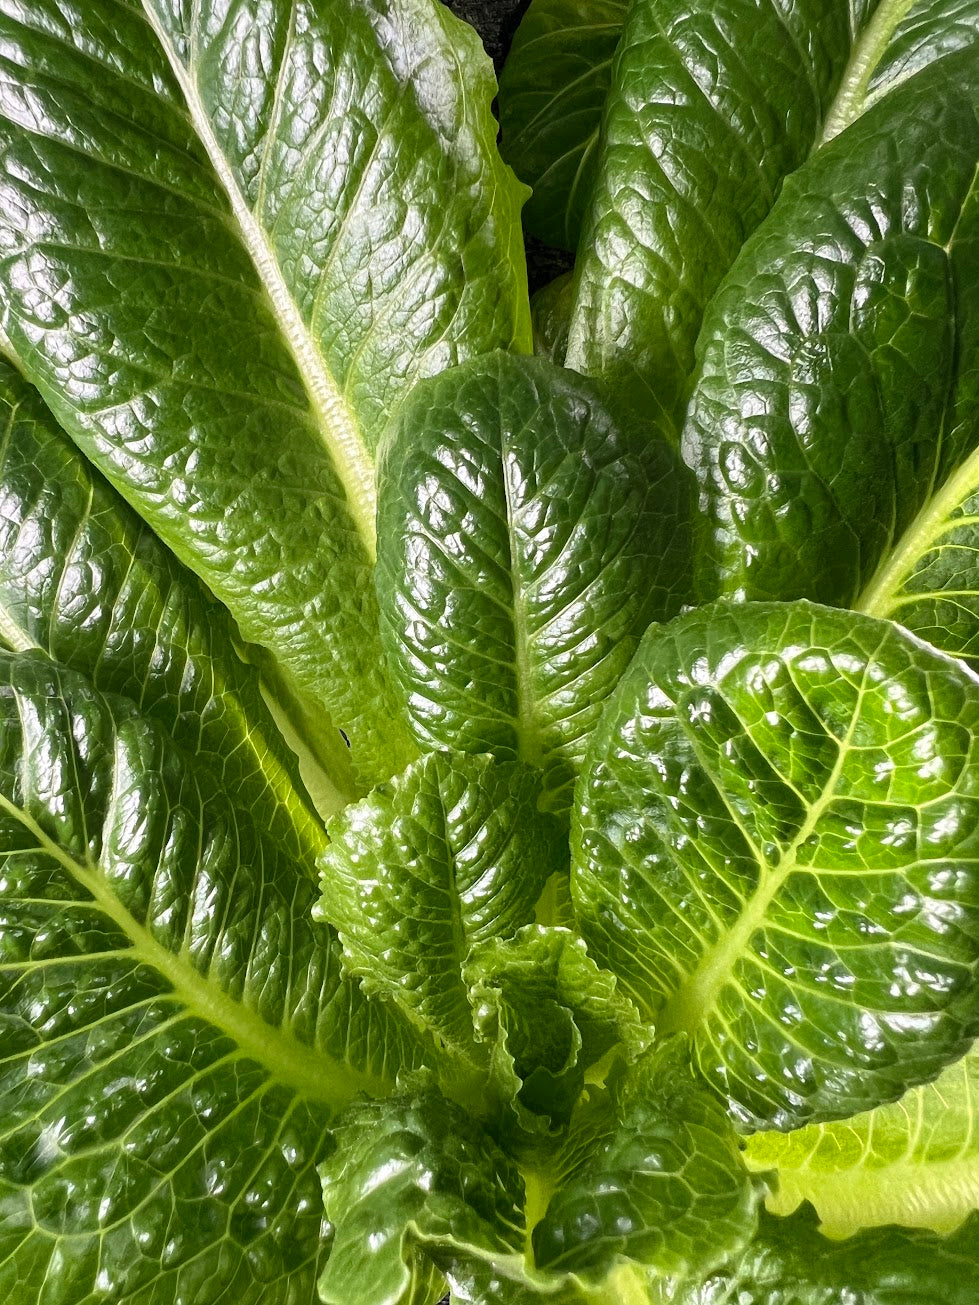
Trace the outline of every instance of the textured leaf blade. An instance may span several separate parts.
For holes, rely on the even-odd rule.
[[[236,631],[227,614],[87,463],[57,425],[34,389],[10,366],[0,360],[0,636],[11,650],[41,649],[53,659],[87,676],[98,690],[126,696],[170,732],[176,743],[194,755],[207,758],[215,779],[239,806],[248,807],[279,843],[312,873],[326,837],[305,796],[293,756],[285,746],[261,696],[258,675],[235,655]],[[322,800],[337,807],[345,800],[320,771]]]
[[[541,767],[555,808],[567,807],[572,779],[605,697],[625,667],[646,624],[675,613],[684,599],[688,557],[687,478],[668,446],[619,423],[597,391],[544,360],[495,355],[447,373],[416,388],[383,454],[379,509],[378,587],[385,650],[421,746],[491,752]]]
[[[737,1266],[721,1272],[698,1289],[676,1296],[677,1305],[790,1305],[839,1305],[843,1300],[858,1305],[973,1305],[977,1266],[976,1247],[979,1219],[974,1217],[957,1233],[946,1239],[931,1233],[891,1227],[870,1231],[842,1241],[833,1241],[819,1234],[811,1210],[803,1210],[788,1220],[764,1215],[757,1239]]]
[[[804,162],[850,55],[853,34],[872,6],[795,0],[794,4],[746,4],[741,0],[687,4],[669,0],[642,0],[632,6],[621,39],[605,113],[601,162],[582,236],[568,364],[589,374],[600,374],[629,392],[673,434],[681,418],[703,310],[747,237],[769,211],[783,177]]]
[[[612,58],[618,44],[627,6],[624,0],[533,0],[515,33],[500,80],[499,99],[503,154],[521,179],[533,188],[522,218],[527,231],[548,244],[575,251],[597,164],[602,110],[611,81]]]
[[[478,349],[529,340],[514,186],[495,157],[486,62],[440,7],[425,0],[395,0],[376,6],[267,3],[152,8],[154,29],[174,39],[172,68],[140,8],[104,0],[80,6],[43,0],[0,16],[5,70],[0,97],[3,331],[64,428],[174,551],[230,609],[247,640],[270,649],[287,691],[315,715],[327,710],[351,742],[350,763],[361,787],[392,774],[413,755],[381,675],[370,567],[374,551],[373,447],[381,417],[417,375]],[[341,102],[331,120],[332,91],[348,83],[361,119],[372,111],[379,154],[371,190],[342,141],[355,119]],[[260,220],[277,218],[275,241],[252,211],[250,164],[263,140],[269,146]],[[421,218],[429,234],[410,286],[396,282]],[[281,114],[281,94],[305,76],[304,113]],[[364,306],[365,276],[379,291],[382,275],[390,283],[377,321]],[[414,143],[392,171],[389,154],[402,133]],[[352,241],[369,262],[354,277]],[[194,64],[200,87],[183,65],[209,36]],[[397,136],[380,131],[390,113],[413,120],[389,124]],[[422,30],[433,48],[411,52]],[[313,287],[313,301],[300,304],[302,287]]]
[[[701,337],[702,359],[683,437],[684,456],[697,472],[706,509],[701,590],[761,598],[803,597],[852,605],[866,589],[887,584],[878,573],[903,546],[902,539],[976,439],[975,410],[979,340],[975,311],[979,271],[979,194],[977,190],[979,58],[969,50],[913,77],[817,154],[786,186],[772,215],[748,246],[713,303]],[[941,534],[942,508],[929,528]],[[893,148],[898,123],[903,147]]]
[[[549,876],[566,864],[566,849],[557,820],[538,811],[540,780],[520,763],[495,761],[492,757],[436,753],[423,756],[394,781],[340,813],[328,826],[331,842],[321,858],[322,899],[317,911],[340,931],[346,969],[362,978],[366,989],[394,1003],[425,1029],[432,1028],[459,1051],[472,1052],[472,1016],[461,970],[473,946],[495,936],[508,937],[533,919],[534,907]]]
[[[0,924],[0,1010],[4,1031],[0,1065],[0,1186],[4,1217],[0,1286],[6,1299],[24,1299],[25,1288],[46,1305],[143,1305],[181,1298],[208,1305],[234,1295],[250,1305],[306,1305],[322,1251],[316,1164],[323,1159],[331,1116],[356,1090],[382,1091],[419,1053],[411,1034],[384,1010],[372,1010],[340,972],[335,936],[308,920],[316,886],[214,784],[123,699],[99,696],[77,675],[29,653],[3,657],[0,703],[0,821],[4,851]]]
[[[778,1172],[778,1186],[768,1205],[775,1214],[789,1215],[805,1200],[816,1208],[823,1232],[830,1236],[848,1236],[861,1228],[892,1224],[929,1228],[944,1234],[956,1229],[979,1205],[979,1058],[974,1051],[946,1069],[933,1084],[911,1090],[899,1101],[836,1124],[815,1125],[789,1134],[758,1134],[747,1140],[748,1165]]]
[[[684,1029],[692,1035],[700,1067],[748,1126],[783,1128],[840,1118],[894,1099],[963,1054],[977,1029],[977,817],[979,691],[969,671],[885,622],[799,603],[784,605],[714,605],[649,632],[593,739],[573,830],[572,887],[581,928],[596,959],[616,971],[625,989],[661,1030]]]

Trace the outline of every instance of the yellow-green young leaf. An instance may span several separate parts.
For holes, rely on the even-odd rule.
[[[522,191],[496,153],[492,71],[475,35],[435,0],[232,0],[144,0],[35,0],[0,12],[0,218],[2,331],[65,429],[167,544],[230,609],[246,639],[269,650],[286,691],[314,714],[328,712],[350,740],[350,763],[360,790],[400,769],[413,754],[381,675],[370,567],[375,552],[373,454],[383,424],[416,379],[494,347],[531,347],[518,209]]]
[[[543,359],[494,354],[419,385],[402,410],[380,464],[378,587],[385,650],[420,745],[515,757],[543,770],[551,808],[566,811],[586,740],[647,624],[676,613],[687,596],[690,552],[690,488],[688,475],[671,449],[647,431],[621,423],[597,387]]]
[[[359,1091],[389,1092],[399,1071],[419,1063],[419,1045],[409,1028],[387,1009],[370,1006],[354,983],[341,977],[339,947],[331,930],[310,920],[316,885],[259,823],[215,787],[211,757],[192,758],[124,698],[98,694],[79,674],[58,667],[40,653],[0,654],[0,1146],[0,1299],[21,1305],[95,1305],[185,1301],[200,1305],[294,1305],[311,1300],[324,1249],[316,1167],[332,1147],[328,1131],[337,1111]]]
[[[934,1083],[908,1091],[899,1101],[833,1124],[814,1125],[791,1133],[759,1133],[748,1139],[746,1156],[749,1166],[777,1172],[778,1184],[768,1206],[776,1213],[786,1215],[808,1200],[819,1214],[823,1231],[832,1236],[848,1236],[860,1228],[890,1224],[924,1227],[946,1233],[958,1227],[979,1205],[979,1056],[973,1051],[945,1070]]]
[[[649,631],[594,735],[579,786],[572,838],[572,887],[579,923],[594,958],[611,969],[660,1032],[688,1032],[701,1070],[748,1128],[783,1128],[841,1118],[895,1099],[963,1054],[979,1028],[979,683],[961,663],[939,654],[889,622],[800,602],[789,604],[713,604]]]

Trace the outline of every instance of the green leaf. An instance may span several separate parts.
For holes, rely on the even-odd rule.
[[[568,1123],[589,1071],[616,1048],[631,1056],[649,1044],[634,1005],[617,990],[615,976],[600,968],[588,957],[583,940],[568,929],[535,925],[524,929],[513,939],[492,939],[477,948],[465,970],[477,1037],[492,1048],[492,1076],[503,1100],[512,1104],[518,1127],[530,1134]]]
[[[596,1130],[594,1117],[584,1114],[584,1138],[576,1138],[573,1124],[567,1150],[576,1151],[532,1236],[536,1264],[540,1271],[568,1273],[601,1292],[600,1301],[646,1301],[642,1287],[666,1278],[674,1283],[705,1276],[731,1256],[742,1252],[754,1234],[765,1183],[747,1174],[732,1123],[719,1103],[693,1079],[686,1067],[677,1063],[677,1048],[669,1045],[647,1055],[613,1087],[614,1114],[605,1130]]]
[[[522,216],[526,230],[549,245],[575,250],[597,167],[602,108],[611,82],[612,59],[620,38],[627,0],[532,0],[515,34],[500,80],[499,103],[503,155],[533,192]]]
[[[433,752],[412,764],[400,777],[339,814],[328,826],[331,843],[321,858],[323,896],[317,912],[337,927],[343,944],[345,969],[363,978],[364,988],[396,1004],[424,1029],[435,1029],[450,1045],[465,1051],[473,1046],[472,1016],[461,970],[473,946],[495,936],[509,936],[534,918],[534,906],[549,876],[565,862],[566,853],[557,820],[537,810],[541,781],[519,762],[497,762],[491,757]]]
[[[59,428],[37,394],[12,367],[0,362],[0,637],[10,650],[40,649],[59,662],[88,676],[98,690],[124,695],[171,732],[176,744],[207,760],[216,779],[238,805],[249,808],[280,845],[315,876],[315,862],[326,838],[306,799],[295,763],[262,699],[257,673],[235,654],[236,632],[227,614],[86,462]],[[319,771],[321,802],[334,810],[343,804],[343,794]]]
[[[963,667],[886,622],[805,603],[712,606],[649,632],[594,736],[579,792],[573,839],[572,887],[581,929],[597,962],[609,966],[658,1030],[690,1033],[701,1069],[748,1127],[781,1129],[838,1118],[893,1100],[963,1054],[979,1027],[979,682]]]
[[[945,1239],[930,1233],[890,1227],[867,1232],[843,1241],[832,1241],[819,1233],[811,1210],[803,1210],[788,1220],[763,1215],[758,1236],[742,1260],[699,1287],[673,1297],[675,1305],[974,1305],[979,1258],[979,1216],[974,1216],[957,1234]]]
[[[327,1130],[334,1112],[360,1090],[386,1092],[400,1069],[419,1060],[417,1041],[390,1013],[369,1006],[354,985],[341,979],[335,935],[308,919],[316,887],[251,818],[214,787],[209,758],[194,763],[124,699],[99,695],[79,676],[31,652],[0,656],[0,834],[4,850],[0,892],[0,1141],[0,1299],[57,1305],[153,1305],[181,1300],[200,1305],[297,1305],[310,1299],[322,1251],[317,1165],[330,1150]]]
[[[457,1258],[507,1265],[516,1276],[521,1273],[524,1253],[523,1186],[519,1171],[465,1111],[431,1088],[385,1102],[363,1102],[350,1107],[337,1134],[338,1150],[321,1168],[326,1214],[336,1229],[332,1251],[318,1285],[323,1305],[413,1305],[436,1300],[439,1293],[425,1295],[438,1267],[450,1271]]]
[[[946,480],[976,441],[979,392],[979,124],[979,51],[966,51],[911,78],[829,145],[787,183],[772,216],[750,242],[711,307],[700,340],[702,361],[683,438],[684,456],[697,472],[706,509],[700,590],[757,598],[807,598],[904,616],[902,586],[941,589],[943,565],[952,591],[949,601],[924,599],[912,622],[925,631],[954,605],[962,554],[955,547],[944,564],[933,555],[945,543],[956,544],[956,515],[969,513],[968,472]]]
[[[499,345],[531,345],[518,214],[520,190],[496,156],[490,67],[474,35],[433,0],[239,1],[144,5],[98,0],[67,10],[60,0],[35,0],[0,16],[3,77],[0,86],[0,291],[7,342],[70,435],[173,550],[231,610],[245,638],[272,651],[287,690],[314,712],[329,711],[351,741],[350,760],[361,786],[392,774],[413,754],[381,677],[370,570],[375,547],[372,451],[384,422],[417,377]]]
[[[685,597],[689,553],[688,486],[677,459],[663,443],[619,423],[595,388],[543,360],[496,354],[419,385],[404,408],[383,455],[380,475],[378,584],[385,649],[420,744],[518,758],[543,769],[552,807],[565,809],[587,737],[647,623],[674,614]]]
[[[781,1216],[792,1213],[804,1200],[812,1204],[820,1216],[822,1230],[830,1236],[846,1236],[859,1229],[891,1223],[930,1228],[945,1234],[959,1226],[979,1204],[979,1055],[974,1050],[945,1070],[933,1084],[910,1090],[900,1101],[834,1124],[814,1125],[788,1134],[762,1133],[747,1139],[747,1162],[753,1167],[778,1171],[778,1185],[768,1207]]]
[[[531,301],[531,308],[535,354],[561,365],[566,351],[571,312],[574,298],[573,272],[568,272],[557,277],[535,293]]]
[[[604,121],[601,160],[582,234],[577,272],[578,291],[568,351],[568,364],[629,391],[673,435],[681,419],[703,311],[745,240],[773,206],[781,180],[807,158],[850,55],[854,34],[872,6],[864,0],[796,0],[755,4],[739,0],[637,0],[630,9],[618,51]]]

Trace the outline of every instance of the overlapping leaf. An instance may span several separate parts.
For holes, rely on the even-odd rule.
[[[777,209],[745,250],[710,309],[701,340],[702,361],[683,438],[685,457],[698,471],[706,509],[702,589],[763,598],[807,597],[901,615],[915,602],[913,589],[940,588],[961,567],[962,553],[955,548],[958,516],[968,533],[969,472],[945,481],[975,442],[979,363],[979,207],[975,173],[979,162],[979,55],[967,50],[910,79],[824,149],[786,185]],[[907,614],[921,629],[933,628],[935,611],[954,609],[956,580],[947,603],[940,596]]]
[[[341,979],[335,936],[309,919],[316,886],[250,818],[214,787],[207,762],[195,766],[124,699],[101,697],[77,674],[56,667],[40,654],[0,655],[0,1029],[0,1295],[7,1301],[43,1300],[46,1305],[145,1305],[182,1300],[208,1305],[234,1297],[247,1305],[307,1305],[323,1251],[317,1166],[328,1149],[326,1131],[335,1111],[360,1089],[383,1093],[401,1068],[416,1063],[419,1046],[390,1013],[370,1008],[353,983]]]
[[[0,298],[7,341],[73,438],[174,551],[231,610],[246,638],[271,650],[286,689],[315,710],[328,709],[351,742],[351,764],[363,784],[392,774],[411,754],[380,675],[369,567],[375,549],[372,451],[387,415],[416,377],[496,345],[530,344],[515,185],[496,157],[491,75],[477,41],[434,0],[330,3],[236,0],[235,4],[38,0],[0,9]]]
[[[685,1030],[693,1037],[700,1067],[748,1126],[782,1128],[846,1116],[896,1098],[909,1086],[927,1081],[965,1051],[979,1026],[979,682],[961,666],[884,622],[803,603],[714,605],[649,632],[596,733],[578,795],[572,885],[581,926],[594,957],[611,968],[660,1031]]]
[[[804,1200],[815,1206],[823,1231],[832,1236],[848,1236],[860,1228],[889,1224],[924,1227],[945,1233],[958,1227],[979,1204],[979,1057],[974,1050],[945,1070],[933,1084],[911,1090],[900,1101],[834,1124],[815,1125],[787,1134],[757,1134],[748,1140],[747,1154],[750,1165],[778,1173],[778,1186],[769,1205],[777,1214],[789,1214]]]
[[[380,473],[378,585],[385,648],[421,745],[496,753],[541,767],[555,808],[565,808],[587,736],[647,623],[673,614],[685,599],[689,557],[689,495],[686,478],[670,449],[647,433],[621,426],[597,390],[544,360],[496,355],[466,365],[415,388],[384,451]]]
[[[550,875],[567,864],[558,821],[538,811],[540,780],[521,763],[443,752],[424,755],[391,784],[378,787],[368,798],[345,809],[329,826],[331,841],[321,860],[323,897],[317,911],[340,931],[347,971],[363,977],[365,989],[395,1003],[424,1028],[433,1029],[460,1051],[472,1050],[472,1017],[462,970],[473,946],[495,936],[508,937],[533,919],[534,907]]]

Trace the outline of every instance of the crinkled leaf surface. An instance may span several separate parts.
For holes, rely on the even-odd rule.
[[[337,1230],[332,1251],[318,1286],[323,1305],[425,1305],[439,1296],[426,1294],[438,1267],[450,1271],[457,1259],[507,1265],[513,1277],[521,1275],[524,1250],[523,1184],[519,1171],[467,1112],[431,1088],[385,1102],[363,1102],[350,1107],[337,1134],[338,1150],[321,1168],[326,1215]]]
[[[614,974],[598,968],[587,954],[583,940],[569,929],[534,925],[522,930],[512,939],[490,939],[475,951],[465,969],[477,1036],[492,1046],[492,1074],[501,1098],[512,1105],[518,1129],[531,1133],[548,1130],[551,1124],[567,1124],[585,1081],[585,1074],[615,1047],[632,1056],[648,1043],[634,1005],[618,991]]]
[[[0,953],[0,1297],[56,1305],[152,1305],[182,1301],[211,1305],[233,1298],[249,1305],[308,1305],[323,1248],[317,1166],[329,1149],[327,1129],[335,1111],[360,1089],[384,1093],[401,1067],[418,1063],[415,1039],[389,1011],[370,1007],[352,982],[341,980],[335,935],[309,919],[316,886],[251,819],[213,786],[208,761],[194,765],[124,699],[100,696],[78,674],[56,667],[40,654],[0,655],[0,804],[2,949]]]
[[[352,743],[350,759],[359,784],[390,775],[412,755],[381,678],[369,568],[374,552],[373,449],[387,415],[416,377],[493,346],[530,343],[515,184],[496,156],[490,69],[475,37],[433,0],[237,1],[231,4],[103,0],[36,0],[0,8],[0,144],[0,294],[7,341],[70,435],[185,563],[228,605],[246,638],[271,650],[288,688],[303,701],[329,710]]]
[[[474,945],[494,936],[509,936],[533,919],[534,907],[549,876],[566,864],[566,847],[557,819],[538,811],[540,779],[520,763],[443,752],[424,755],[391,784],[378,787],[369,797],[345,809],[328,825],[331,842],[321,858],[323,895],[317,911],[338,929],[343,944],[345,968],[363,978],[365,989],[395,1003],[424,1028],[434,1029],[451,1044],[464,1050],[472,1047],[472,1017],[461,969]]]
[[[531,300],[531,307],[534,347],[534,353],[561,365],[565,356],[574,294],[573,272],[567,272],[557,277],[535,293]]]
[[[594,1120],[586,1115],[585,1136],[532,1235],[535,1260],[540,1271],[569,1273],[593,1288],[607,1282],[605,1299],[645,1301],[639,1284],[703,1277],[730,1256],[740,1253],[754,1235],[764,1185],[745,1170],[732,1124],[721,1105],[675,1061],[675,1046],[648,1053],[613,1087],[614,1112],[605,1131],[595,1130]],[[568,1149],[576,1149],[573,1123]],[[632,1282],[633,1296],[623,1289]]]
[[[515,33],[500,80],[499,103],[503,155],[533,192],[523,212],[524,227],[545,243],[575,251],[597,166],[602,110],[611,81],[612,59],[618,44],[627,7],[626,0],[533,0]]]
[[[641,0],[633,6],[620,45],[606,111],[601,161],[581,244],[578,293],[568,353],[570,366],[612,378],[670,431],[681,425],[703,312],[742,245],[777,201],[783,179],[802,164],[812,149],[839,132],[911,74],[975,42],[978,16],[975,1],[893,0],[829,3],[806,0],[758,5],[742,0]],[[872,164],[855,165],[850,180],[862,192],[876,178]],[[951,64],[938,81],[951,86],[962,74]],[[915,165],[916,151],[906,147],[893,154]],[[893,141],[898,110],[884,109],[891,117]]]
[[[701,1069],[748,1127],[785,1127],[840,1118],[894,1099],[964,1053],[979,1025],[979,806],[979,682],[964,668],[886,622],[804,603],[713,605],[649,631],[593,739],[580,786],[573,838],[572,886],[580,923],[593,957],[611,968],[660,1031],[684,1030],[692,1036]]]
[[[974,1216],[959,1232],[946,1239],[931,1233],[889,1227],[866,1232],[843,1241],[832,1241],[819,1233],[811,1210],[803,1210],[789,1219],[763,1215],[758,1236],[740,1262],[695,1289],[677,1294],[674,1305],[975,1305],[978,1266],[979,1216]]]
[[[543,769],[557,809],[570,803],[570,784],[604,700],[626,665],[646,624],[676,612],[685,596],[689,555],[688,488],[684,471],[667,445],[618,421],[595,387],[541,359],[497,355],[470,363],[418,386],[403,409],[380,468],[378,581],[384,646],[421,745],[512,755]]]
[[[182,748],[208,761],[213,776],[238,805],[248,807],[282,847],[312,870],[326,837],[304,794],[296,765],[262,699],[257,674],[235,654],[235,628],[224,610],[89,465],[56,424],[35,390],[8,364],[0,361],[0,633],[10,650],[38,649],[90,678],[98,690],[122,694],[163,725]],[[340,793],[322,791],[324,804],[341,805]]]
[[[778,206],[741,256],[710,309],[701,340],[702,360],[683,437],[684,456],[698,472],[705,506],[702,593],[720,591],[756,598],[806,597],[905,616],[901,587],[942,589],[940,574],[961,568],[961,554],[953,545],[940,562],[935,555],[943,544],[955,545],[956,517],[969,517],[969,471],[946,480],[975,441],[979,364],[979,191],[976,180],[979,159],[979,49],[953,56],[908,80],[823,150],[786,185]],[[954,593],[943,607],[941,596],[910,619],[922,629],[934,628],[935,605],[954,612]]]
[[[858,1229],[891,1223],[931,1228],[941,1233],[956,1228],[979,1206],[979,1056],[974,1050],[944,1071],[934,1083],[911,1090],[897,1102],[834,1124],[813,1125],[787,1134],[774,1133],[756,1134],[747,1141],[747,1156],[750,1166],[778,1172],[778,1186],[768,1205],[776,1214],[790,1214],[803,1201],[809,1201],[819,1214],[823,1231],[832,1236],[847,1236]]]

